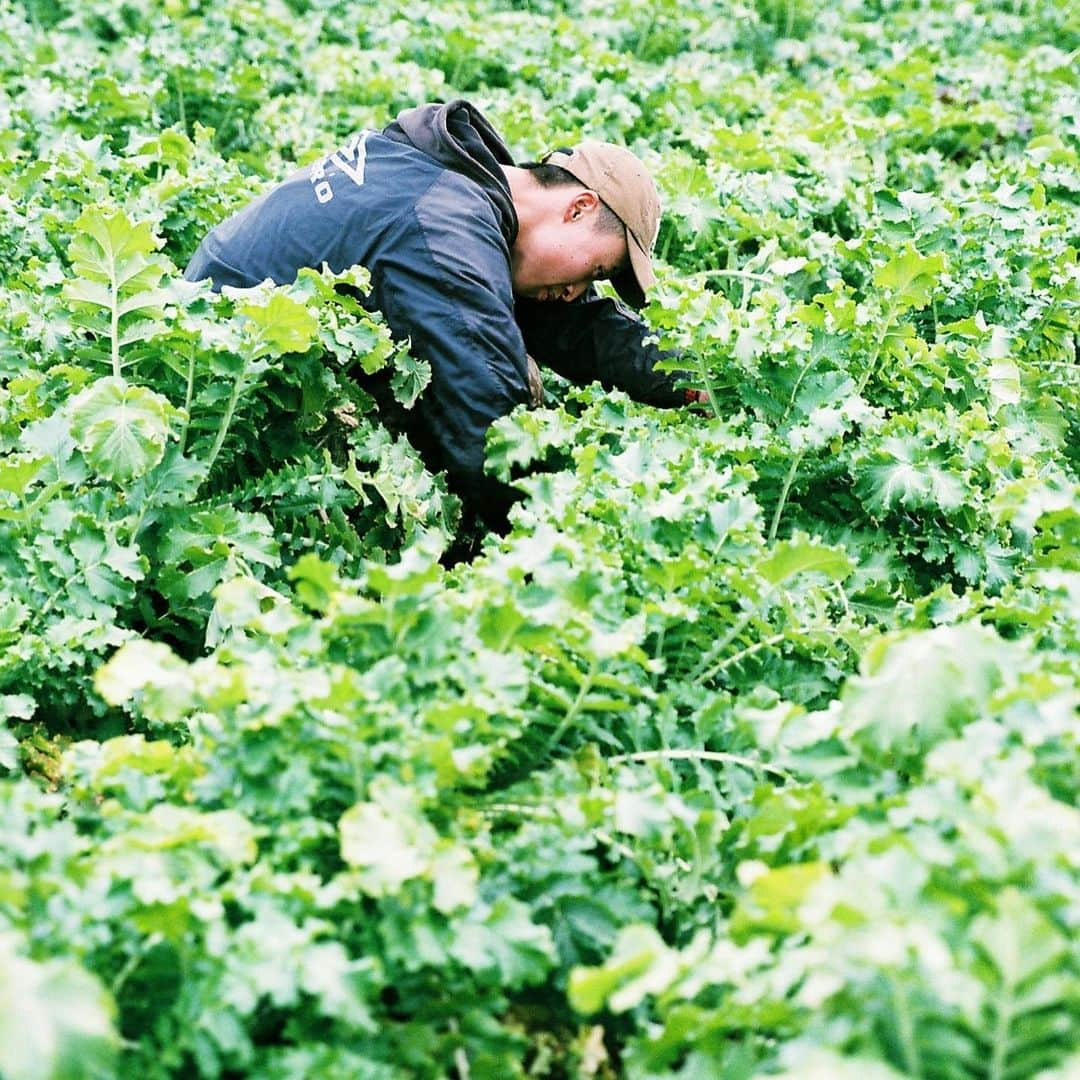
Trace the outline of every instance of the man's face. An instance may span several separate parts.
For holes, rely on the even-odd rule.
[[[571,301],[578,298],[592,281],[610,278],[624,265],[628,257],[627,243],[624,235],[599,230],[595,225],[599,217],[600,203],[594,192],[569,190],[565,204],[532,228],[527,236],[519,236],[512,252],[511,264],[513,290],[518,296],[541,301]]]

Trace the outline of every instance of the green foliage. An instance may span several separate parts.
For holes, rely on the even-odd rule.
[[[729,9],[699,0],[379,5],[307,0],[211,5],[149,0],[0,3],[0,854],[0,1072],[6,1080],[125,1077],[392,1080],[539,1077],[1076,1080],[1080,1031],[1080,754],[1080,453],[1080,151],[1076,4],[762,1]],[[432,375],[364,306],[368,273],[303,270],[295,283],[218,294],[179,275],[205,232],[290,170],[418,100],[475,99],[524,161],[584,136],[626,142],[653,166],[666,204],[648,320],[709,407],[665,413],[592,388],[548,391],[548,407],[501,419],[489,433],[488,469],[523,492],[505,537],[477,537],[444,484],[375,410],[365,382],[378,377],[411,409]]]
[[[109,214],[89,206],[71,226],[76,235],[68,250],[73,278],[65,287],[62,295],[79,307],[89,309],[98,317],[89,323],[99,336],[109,338],[113,376],[119,379],[122,368],[121,348],[153,336],[163,297],[158,287],[168,264],[152,257],[161,242],[153,234],[150,221],[133,226],[121,209]]]
[[[144,388],[127,385],[122,378],[109,377],[98,380],[70,401],[70,433],[89,466],[104,480],[122,483],[141,477],[162,461],[170,431],[170,420],[179,415],[165,398]]]
[[[114,1028],[115,1006],[97,979],[76,963],[56,958],[38,964],[18,951],[19,939],[6,934],[2,944],[4,960],[0,986],[0,1064],[4,1076],[16,1080],[87,1080],[115,1075],[118,1042]]]

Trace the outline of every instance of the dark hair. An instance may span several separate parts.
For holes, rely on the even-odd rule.
[[[563,167],[543,162],[521,163],[520,168],[527,169],[541,187],[548,188],[571,185],[586,186]],[[622,221],[601,198],[600,203],[600,213],[595,226],[599,232],[625,236],[625,227]]]

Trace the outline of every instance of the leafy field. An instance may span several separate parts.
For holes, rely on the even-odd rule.
[[[1080,8],[1071,0],[760,0],[743,7],[698,0],[416,0],[409,4],[286,0],[0,0],[0,1078],[335,1080],[566,1078],[1076,1080],[1080,1075],[1080,337]],[[549,377],[547,407],[501,420],[489,435],[489,468],[528,492],[506,537],[482,537],[408,444],[382,427],[355,375],[387,368],[406,408],[430,374],[328,276],[306,271],[293,286],[217,296],[179,275],[205,231],[279,177],[415,103],[462,95],[484,109],[522,161],[583,136],[626,142],[651,163],[665,200],[658,285],[646,315],[712,405],[668,413]]]

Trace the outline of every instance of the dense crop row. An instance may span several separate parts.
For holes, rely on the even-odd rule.
[[[726,8],[707,0],[451,0],[427,3],[0,0],[0,1076],[7,1080],[129,1076],[333,1080],[539,1077],[1076,1080],[1080,1072],[1080,829],[1077,712],[1080,702],[1080,16],[1071,0],[767,1]],[[696,412],[663,412],[550,378],[546,407],[501,420],[489,436],[489,469],[528,492],[505,537],[482,537],[410,446],[384,429],[354,374],[389,367],[403,408],[421,393],[430,373],[328,276],[306,271],[294,285],[216,296],[178,273],[207,229],[288,170],[420,100],[472,98],[524,160],[585,135],[628,143],[652,164],[665,199],[660,281],[646,315],[711,403]]]

